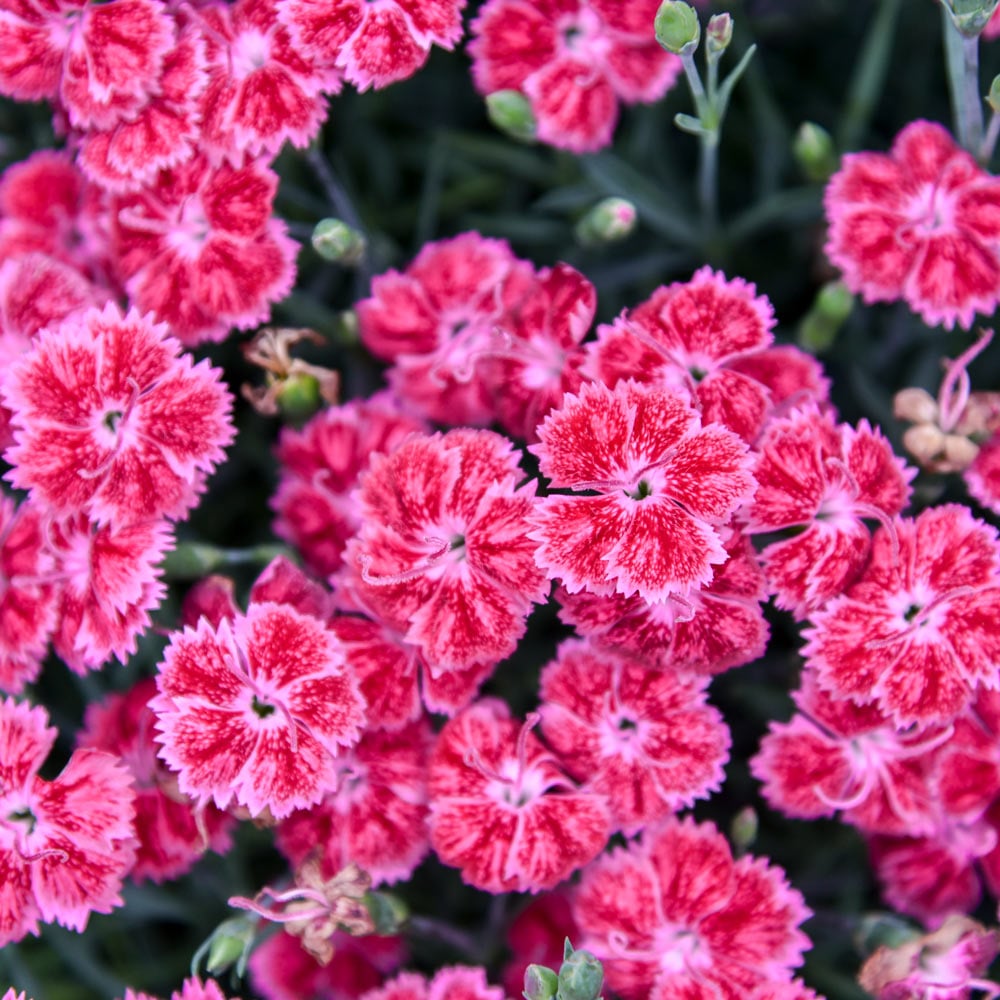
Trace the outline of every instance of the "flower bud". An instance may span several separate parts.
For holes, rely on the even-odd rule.
[[[225,921],[217,927],[208,943],[208,953],[205,964],[206,971],[211,975],[217,976],[236,964],[241,971],[244,967],[254,938],[255,921],[244,916],[236,916]]]
[[[593,954],[585,950],[574,950],[567,939],[564,952],[565,958],[559,970],[557,1000],[599,1000],[604,977],[602,964]]]
[[[558,978],[554,971],[544,966],[530,963],[525,970],[523,996],[527,1000],[552,1000],[556,995],[559,984]]]
[[[533,142],[536,137],[536,120],[528,99],[518,90],[500,90],[488,95],[485,100],[488,116],[492,124],[502,132],[515,140],[528,143]]]
[[[664,0],[657,13],[654,22],[655,37],[662,47],[675,54],[690,53],[696,48],[700,38],[700,25],[696,11],[690,5],[679,0]]]
[[[609,197],[597,203],[580,219],[575,228],[576,239],[582,246],[592,246],[617,241],[625,238],[634,230],[637,219],[636,208],[631,202],[619,197]]]
[[[327,261],[338,263],[346,267],[351,267],[360,263],[366,254],[367,243],[364,235],[338,218],[326,218],[319,221],[314,228],[311,240],[314,250]]]
[[[839,161],[832,138],[828,132],[820,126],[811,122],[805,122],[799,127],[793,142],[793,155],[804,175],[811,181],[825,183],[838,167]]]
[[[750,805],[741,810],[732,820],[730,828],[730,838],[733,844],[734,853],[743,854],[750,848],[756,839],[759,828],[759,820],[757,812]]]
[[[1000,0],[944,0],[945,6],[955,27],[966,37],[977,37],[985,27],[1000,4]]]
[[[401,898],[391,893],[376,891],[368,891],[363,899],[375,926],[375,934],[386,936],[398,934],[409,916],[409,909]]]
[[[731,42],[733,34],[733,22],[731,16],[727,13],[721,13],[711,17],[706,27],[706,48],[709,56],[718,55],[725,51]]]
[[[798,335],[801,345],[811,351],[821,351],[830,347],[841,327],[852,311],[854,304],[854,298],[842,281],[834,281],[826,284],[818,293],[812,307],[801,322]]]
[[[312,374],[307,372],[298,372],[291,374],[275,387],[275,395],[278,408],[282,416],[289,422],[297,425],[305,422],[319,409],[322,404],[319,380]]]

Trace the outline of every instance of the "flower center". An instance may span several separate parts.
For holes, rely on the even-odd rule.
[[[259,718],[264,719],[270,716],[276,711],[275,706],[261,699],[255,694],[252,700],[252,709]]]
[[[653,491],[651,484],[645,479],[641,479],[636,488],[633,492],[625,491],[626,495],[635,501],[640,501],[651,495]]]

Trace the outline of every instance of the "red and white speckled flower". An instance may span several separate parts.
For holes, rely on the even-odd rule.
[[[276,819],[315,804],[337,785],[337,755],[360,738],[365,706],[333,634],[319,621],[284,604],[252,603],[245,616],[223,621],[215,629],[203,618],[196,629],[173,634],[157,679],[160,694],[149,703],[156,716],[161,757],[178,775],[179,790],[201,804],[213,801],[221,809],[235,802],[257,817],[267,808]]]
[[[584,934],[581,945],[602,960],[608,987],[627,1000],[655,997],[659,1000],[685,1000],[689,997],[713,996],[723,1000],[744,1000],[757,987],[772,982],[789,982],[809,943],[797,926],[810,915],[799,893],[788,886],[780,869],[748,855],[734,861],[727,841],[713,826],[673,820],[646,832],[641,840],[602,857],[586,870],[575,898],[574,915]]]
[[[119,757],[133,775],[136,793],[135,834],[138,840],[135,861],[129,873],[133,880],[150,879],[156,883],[175,878],[188,871],[208,848],[223,854],[230,847],[233,819],[210,805],[197,812],[176,793],[174,778],[158,758],[153,729],[155,718],[147,703],[157,693],[154,678],[144,678],[125,693],[112,696],[103,703],[90,705],[86,713],[85,726],[78,739],[78,745],[104,751]]]
[[[490,423],[494,418],[493,393],[476,364],[502,349],[506,341],[502,328],[511,309],[520,302],[535,280],[532,265],[515,257],[507,243],[471,232],[426,245],[404,272],[390,271],[373,279],[371,296],[356,305],[362,343],[375,355],[394,364],[388,376],[391,386],[408,407],[423,417],[446,425]]]
[[[477,703],[444,725],[431,758],[429,785],[431,801],[431,843],[441,862],[460,868],[464,882],[491,893],[551,889],[596,856],[606,843],[610,832],[609,810],[602,796],[580,791],[561,771],[555,758],[530,731],[537,717],[521,725],[511,718],[505,703],[489,698]]]
[[[345,562],[361,571],[353,583],[365,606],[421,650],[433,675],[482,663],[494,663],[513,653],[532,605],[544,598],[547,582],[533,560],[534,545],[526,535],[527,516],[534,501],[534,481],[516,489],[521,472],[512,443],[490,431],[458,430],[442,435],[411,437],[392,454],[375,456],[358,489],[363,526],[346,548]]]
[[[621,316],[613,325],[599,327],[598,340],[589,347],[584,372],[611,387],[624,378],[689,391],[700,409],[703,422],[719,422],[751,443],[756,439],[770,406],[769,392],[761,382],[731,367],[735,361],[754,356],[770,346],[775,319],[772,306],[765,296],[757,296],[755,286],[739,278],[730,279],[706,266],[695,273],[689,281],[661,287],[646,301]]]
[[[625,4],[610,0],[488,0],[473,23],[469,50],[473,60],[473,80],[482,94],[511,89],[521,91],[530,100],[540,141],[575,152],[591,152],[609,144],[618,118],[619,104],[657,101],[673,84],[681,71],[680,59],[662,50],[653,37],[652,27],[659,0],[639,0]]]
[[[279,0],[279,16],[289,26],[296,41],[311,57],[337,66],[347,80],[362,91],[372,87],[378,89],[413,75],[425,62],[432,44],[451,49],[462,35],[461,13],[466,0],[350,0]]]
[[[453,966],[440,969],[430,981],[415,973],[404,972],[377,989],[365,994],[361,1000],[504,1000],[503,989],[487,984],[486,971],[478,967]]]
[[[597,595],[584,591],[572,595],[561,586],[555,593],[561,606],[559,618],[595,643],[638,658],[657,668],[708,676],[751,662],[763,654],[770,633],[761,605],[767,594],[763,575],[747,539],[734,531],[725,546],[729,559],[715,570],[712,583],[700,590],[650,603],[637,595],[627,598],[619,594]]]
[[[979,688],[1000,689],[1000,634],[994,625],[1000,616],[1000,550],[995,529],[974,518],[966,507],[947,505],[925,510],[914,520],[895,519],[892,531],[882,527],[874,537],[869,564],[855,585],[812,617],[813,625],[803,633],[809,640],[803,652],[818,672],[819,683],[836,697],[874,704],[901,726],[951,720],[971,702]]]
[[[223,448],[232,441],[231,398],[220,381],[220,372],[202,361],[195,366],[164,327],[133,310],[125,316],[111,303],[102,310],[96,308],[38,336],[30,353],[7,375],[1,391],[10,410],[17,444],[4,455],[14,466],[6,478],[63,514],[87,513],[96,520],[125,523],[159,517],[181,518],[194,503],[205,477],[223,457]]]
[[[129,117],[155,92],[165,57],[175,40],[175,24],[165,4],[155,0],[117,0],[113,4],[78,0],[59,0],[49,3],[36,3],[31,0],[5,0],[0,7],[0,92],[19,100],[59,99],[74,127],[85,128]]]
[[[0,496],[0,691],[18,693],[37,677],[50,635],[56,623],[56,586],[52,577],[53,561],[45,543],[44,516],[30,500],[17,504],[10,498]]]
[[[37,934],[38,921],[58,923],[75,931],[84,931],[90,912],[106,913],[122,902],[118,892],[134,857],[133,820],[134,795],[128,770],[111,755],[95,750],[75,750],[61,774],[52,781],[43,780],[37,773],[54,745],[57,734],[44,709],[8,699],[0,702],[0,941],[0,946],[19,940],[27,934]]]
[[[909,482],[916,473],[893,454],[890,443],[863,419],[856,428],[834,422],[833,417],[810,404],[770,423],[757,446],[758,457],[754,472],[759,488],[745,513],[747,534],[768,534],[794,528],[794,536],[767,544],[761,554],[770,587],[776,595],[776,605],[803,618],[843,592],[862,569],[870,548],[870,535],[864,517],[884,522],[902,511],[909,499]]]
[[[314,138],[326,117],[327,103],[322,92],[337,92],[340,88],[338,72],[320,64],[305,50],[295,45],[286,27],[279,22],[276,4],[270,0],[239,0],[235,3],[209,3],[198,9],[208,47],[209,79],[200,103],[202,116],[201,146],[215,160],[226,158],[239,167],[245,155],[275,157],[286,140],[301,149]]]
[[[607,798],[614,826],[630,835],[720,788],[730,743],[729,733],[718,711],[706,704],[706,681],[680,678],[676,673],[660,671],[607,652],[596,651],[585,642],[570,640],[560,645],[556,660],[543,669],[540,685],[542,728],[547,741],[572,777]]]
[[[175,168],[161,171],[155,183],[135,193],[118,196],[112,202],[113,231],[117,273],[137,307],[154,312],[185,345],[224,338],[231,327],[246,329],[268,319],[271,304],[284,296],[294,283],[297,246],[287,235],[285,224],[271,214],[279,179],[259,161],[251,160],[238,167],[224,165],[213,168],[204,156],[197,156]]]
[[[374,454],[391,452],[411,434],[426,430],[423,424],[403,414],[386,395],[320,410],[301,430],[283,429],[277,451],[280,480],[271,504],[276,513],[275,534],[298,547],[309,567],[319,575],[327,576],[340,569],[344,545],[361,525],[360,510],[352,495],[360,473],[365,470]]]
[[[550,414],[539,429],[539,443],[531,447],[552,486],[595,494],[551,495],[539,501],[532,517],[537,561],[572,594],[584,589],[600,594],[640,595],[648,601],[660,601],[698,589],[713,581],[713,568],[728,559],[719,530],[752,495],[755,484],[749,469],[752,461],[745,444],[730,431],[718,425],[704,425],[684,394],[643,386],[629,380],[611,389],[601,384],[585,384],[577,395],[566,395],[562,408]]]
[[[311,856],[318,856],[321,874],[331,878],[352,860],[371,876],[373,886],[407,879],[430,849],[427,825],[427,768],[432,736],[429,726],[423,720],[396,732],[368,732],[354,748],[340,754],[336,763],[337,787],[318,804],[283,821],[278,832],[277,845],[296,868]]]
[[[937,820],[937,805],[931,778],[934,751],[953,736],[954,727],[937,725],[924,730],[898,730],[875,705],[860,706],[846,699],[836,700],[820,688],[812,671],[805,672],[800,690],[793,695],[798,711],[788,723],[772,723],[757,755],[751,761],[751,771],[763,784],[763,795],[774,808],[796,818],[816,818],[840,811],[844,820],[870,833],[914,836],[933,833]]]
[[[825,252],[843,272],[844,281],[853,292],[862,294],[866,302],[903,300],[930,325],[970,327],[976,313],[991,314],[1000,300],[1000,181],[981,169],[971,155],[959,148],[945,129],[929,121],[914,121],[897,136],[889,155],[866,152],[845,155],[841,169],[831,178],[824,197],[830,230]]]

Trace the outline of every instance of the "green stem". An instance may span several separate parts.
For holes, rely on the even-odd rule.
[[[990,119],[983,141],[978,154],[978,160],[984,167],[988,166],[993,157],[997,142],[1000,137],[1000,114],[993,112]]]
[[[983,105],[979,85],[978,37],[968,38],[962,35],[954,24],[946,7],[942,4],[943,31],[947,72],[951,97],[953,120],[960,145],[974,155],[979,155],[983,140]]]
[[[696,66],[693,51],[680,53],[681,61],[703,130],[699,135],[700,149],[698,193],[703,224],[706,230],[706,243],[711,247],[714,243],[718,228],[718,164],[719,124],[716,120],[715,93],[707,94]]]
[[[902,6],[902,0],[882,0],[881,5],[868,30],[864,45],[853,72],[844,111],[837,132],[837,146],[842,151],[852,150],[863,140],[878,100],[882,93],[888,71],[897,22]]]

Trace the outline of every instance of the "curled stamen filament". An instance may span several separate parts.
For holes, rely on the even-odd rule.
[[[247,910],[266,920],[278,923],[286,923],[298,921],[310,921],[327,916],[330,911],[330,903],[320,891],[304,888],[297,888],[278,893],[265,886],[254,899],[235,896],[228,899],[228,905]],[[316,905],[311,909],[281,909],[277,908],[293,902],[310,902]],[[269,897],[278,905],[269,907],[258,901]]]

